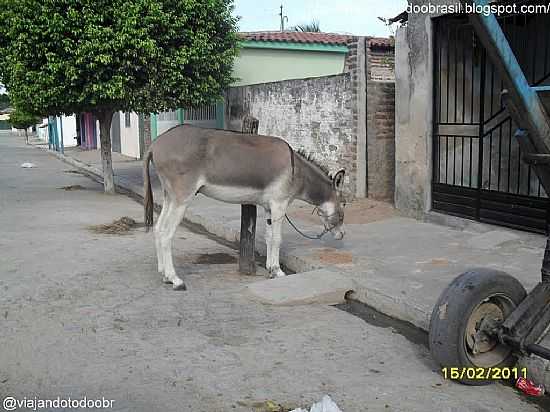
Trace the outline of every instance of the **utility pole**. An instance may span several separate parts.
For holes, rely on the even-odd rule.
[[[288,23],[288,18],[287,16],[283,14],[283,6],[281,3],[280,10],[280,14],[279,12],[280,20],[280,31],[283,32],[284,30],[284,25],[285,19]]]

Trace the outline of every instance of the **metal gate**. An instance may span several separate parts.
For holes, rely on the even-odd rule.
[[[503,83],[465,16],[445,16],[434,21],[434,107],[432,205],[434,210],[475,220],[538,232],[545,232],[549,219],[549,205],[548,198],[533,170],[521,160],[521,151],[513,136],[516,127],[500,100]],[[535,85],[550,85],[550,15],[518,15],[498,18],[500,23],[530,84]]]

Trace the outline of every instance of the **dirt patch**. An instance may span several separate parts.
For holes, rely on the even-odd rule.
[[[383,220],[398,216],[398,213],[391,203],[376,201],[369,199],[358,199],[346,205],[345,210],[345,215],[344,224],[365,224]],[[312,214],[313,207],[304,203],[300,203],[296,202],[291,208],[288,213],[291,218],[296,218],[320,225],[321,223],[319,218],[316,214]]]
[[[133,219],[125,216],[117,220],[116,220],[109,224],[104,224],[88,226],[88,230],[89,230],[95,233],[106,234],[116,234],[118,235],[127,234],[133,229],[139,226],[137,222]]]
[[[296,407],[287,405],[283,405],[271,400],[257,402],[237,401],[237,405],[248,408],[253,412],[288,412],[292,410],[298,408]]]
[[[87,189],[86,188],[82,186],[77,184],[78,185],[72,185],[60,187],[57,189],[61,189],[67,191],[83,190]]]
[[[63,170],[63,173],[72,174],[86,175],[81,171],[77,170],[76,170]]]
[[[197,264],[232,264],[237,263],[237,258],[233,256],[226,253],[213,253],[211,254],[202,254],[197,256],[193,259],[192,263]]]
[[[443,266],[448,266],[450,262],[449,261],[448,259],[444,258],[432,258],[431,260],[425,261],[416,262],[417,265],[424,265]]]
[[[352,253],[348,252],[343,252],[336,249],[330,248],[324,248],[316,250],[316,258],[326,265],[332,265],[353,264],[353,257]]]

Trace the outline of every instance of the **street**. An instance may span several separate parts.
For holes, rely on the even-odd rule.
[[[500,384],[481,387],[467,387],[443,380],[426,347],[388,327],[376,326],[338,308],[321,305],[275,307],[253,302],[245,286],[262,278],[241,276],[237,271],[237,251],[203,234],[179,227],[174,243],[174,259],[178,275],[184,277],[188,291],[173,291],[158,275],[153,235],[139,225],[128,232],[106,234],[91,230],[90,226],[106,224],[126,216],[143,223],[143,206],[125,195],[105,195],[101,186],[49,154],[25,144],[23,138],[0,134],[0,229],[0,330],[0,397],[53,399],[66,398],[111,399],[115,411],[255,411],[268,399],[289,408],[306,407],[328,393],[344,412],[381,411],[537,411],[543,409],[510,387]],[[32,168],[19,167],[27,161],[36,165]]]

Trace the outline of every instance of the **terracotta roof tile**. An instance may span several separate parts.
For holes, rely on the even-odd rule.
[[[316,44],[337,45],[345,45],[357,36],[339,34],[318,32],[270,31],[263,31],[259,32],[241,32],[240,36],[246,40],[255,41],[289,42],[298,43]],[[393,39],[385,38],[368,37],[370,46],[381,47],[393,47]]]

